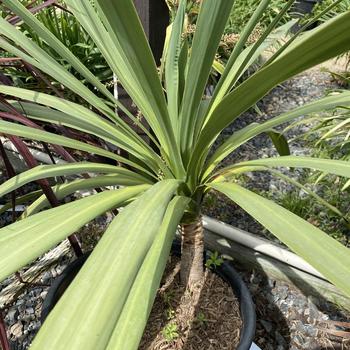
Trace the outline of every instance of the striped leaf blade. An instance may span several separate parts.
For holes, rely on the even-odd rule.
[[[133,349],[137,350],[140,341],[147,323],[158,288],[169,257],[171,247],[177,227],[187,206],[189,199],[184,197],[175,197],[169,204],[159,231],[138,273],[122,312],[108,344],[107,350],[124,349],[132,350]]]
[[[102,173],[106,174],[111,173],[120,177],[121,182],[125,183],[130,181],[130,184],[150,184],[150,181],[142,176],[127,169],[118,166],[108,165],[99,163],[80,162],[74,163],[50,165],[40,165],[19,174],[11,178],[2,184],[0,186],[0,196],[3,196],[30,182],[42,179],[59,176],[65,176],[88,173]]]
[[[144,168],[134,162],[98,147],[90,145],[86,143],[79,141],[63,136],[21,125],[13,123],[0,120],[0,132],[6,134],[19,136],[27,138],[32,140],[41,141],[49,143],[55,144],[74,149],[79,150],[86,152],[103,156],[107,158],[112,159],[118,162],[129,165],[151,176],[155,176]]]
[[[225,97],[215,109],[202,130],[198,141],[192,153],[191,170],[198,174],[200,168],[203,164],[211,145],[222,130],[242,113],[253,105],[275,86],[294,75],[328,59],[336,56],[350,49],[350,42],[347,34],[350,30],[350,11],[336,17],[332,20],[322,25],[307,36],[302,36],[295,44],[292,50],[290,49],[269,65],[258,71]]]
[[[279,156],[281,157],[265,158],[243,162],[238,163],[232,166],[224,168],[217,173],[223,174],[228,173],[232,170],[233,171],[240,169],[244,170],[245,167],[290,167],[307,168],[312,169],[345,177],[350,177],[350,162],[341,160],[327,159],[316,158],[299,156]]]
[[[84,190],[84,191],[91,190],[98,188],[103,188],[107,186],[133,186],[141,184],[138,180],[125,177],[118,175],[109,174],[111,175],[97,176],[89,178],[79,179],[51,187],[53,192],[59,201],[67,196],[76,192]],[[36,198],[25,210],[20,217],[21,219],[32,215],[40,211],[45,208],[50,207],[50,204],[46,196],[38,194],[36,194]],[[18,198],[16,198],[16,203],[18,202]]]
[[[128,188],[116,191],[107,191],[51,209],[45,211],[0,229],[0,252],[1,256],[0,265],[0,281],[1,281],[51,248],[56,244],[71,234],[96,217],[137,195],[148,188],[148,185],[142,185]]]
[[[350,296],[350,250],[337,241],[332,238],[322,231],[301,218],[275,203],[256,194],[236,184],[230,183],[216,183],[209,186],[224,194],[229,198],[236,203],[277,237],[281,241],[297,254],[303,258],[321,273],[330,281],[348,296]]]
[[[136,277],[162,223],[166,209],[180,182],[173,180],[167,180],[154,185],[140,197],[119,213],[102,237],[98,244],[72,283],[48,317],[35,339],[32,346],[33,350],[50,348],[55,350],[78,349],[92,350],[105,349],[122,311]]]
[[[235,150],[241,145],[260,134],[280,125],[291,121],[300,116],[323,111],[331,110],[337,107],[342,106],[350,105],[350,92],[346,91],[339,94],[328,96],[324,98],[314,101],[270,119],[263,123],[253,123],[234,133],[220,146],[218,148],[210,158],[207,163],[208,165],[204,176],[208,175],[223,159]]]
[[[186,77],[180,117],[181,150],[188,158],[191,151],[193,142],[193,133],[195,129],[196,118],[200,102],[202,98],[214,60],[224,28],[228,19],[233,4],[233,0],[220,0],[212,1],[204,0],[201,4],[199,15],[196,26],[196,31],[194,36],[191,51],[191,55],[188,64],[188,71]]]

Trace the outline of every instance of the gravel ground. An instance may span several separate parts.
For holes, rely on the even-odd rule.
[[[48,253],[38,259],[32,264],[22,269],[17,275],[13,275],[9,278],[0,284],[0,313],[3,309],[8,336],[10,342],[11,350],[26,350],[35,336],[41,325],[40,319],[42,304],[47,294],[48,290],[54,279],[60,275],[67,265],[75,259],[75,256],[69,245],[67,239]],[[86,252],[90,251],[105,230],[111,218],[107,217],[101,216],[83,227],[78,234],[82,244],[83,251]]]
[[[14,301],[11,301],[12,298],[7,299],[9,304],[4,307],[5,315],[5,322],[7,326],[8,339],[10,340],[11,350],[24,350],[28,348],[41,325],[40,319],[42,303],[45,298],[49,288],[55,277],[61,274],[64,269],[73,258],[73,254],[69,252],[63,255],[61,247],[59,257],[52,266],[48,259],[46,269],[36,277],[34,281],[27,283],[27,279],[23,278],[26,283],[20,283],[22,288],[13,296]],[[13,276],[0,285],[0,295],[4,292],[6,287],[10,287],[18,284],[19,280],[18,276]]]
[[[255,342],[264,350],[303,349],[319,350],[324,349],[350,349],[350,345],[340,338],[323,334],[320,330],[329,326],[326,322],[330,320],[350,321],[349,314],[339,311],[332,305],[319,298],[309,297],[290,286],[270,279],[260,272],[252,271],[241,271],[243,277],[249,285],[256,303],[258,317],[257,330]],[[68,253],[60,258],[54,265],[50,264],[46,271],[40,274],[32,285],[26,285],[26,290],[17,295],[15,301],[5,309],[5,319],[11,344],[13,350],[26,350],[40,326],[40,310],[42,302],[52,281],[63,269],[72,258],[72,253]],[[336,87],[329,79],[328,74],[320,72],[317,68],[300,75],[273,90],[258,106],[262,113],[261,115],[251,110],[238,119],[235,123],[225,130],[224,135],[229,135],[233,131],[246,125],[253,121],[262,121],[322,96],[326,90]],[[259,234],[263,232],[262,227],[237,207],[220,198],[212,208],[208,214],[242,229]],[[274,155],[275,152],[268,138],[260,136],[243,146],[226,160],[227,165],[239,160],[244,160]],[[255,173],[248,183],[249,187],[264,190],[289,191],[288,186],[264,173]],[[0,284],[0,297],[9,285],[19,283],[18,278],[14,276]],[[94,234],[105,226],[103,220],[83,228],[88,232],[92,230]],[[302,141],[291,145],[292,154],[304,154]],[[7,223],[10,217],[8,213],[0,218],[1,224]],[[296,135],[304,130],[301,128],[291,131],[291,136]],[[90,246],[91,242],[87,239],[86,246]],[[299,176],[294,171],[293,176]]]
[[[264,273],[255,271],[248,272],[242,270],[241,273],[251,292],[256,306],[257,320],[257,328],[254,342],[263,350],[294,350],[301,349],[305,350],[350,349],[350,339],[332,335],[330,329],[339,330],[350,331],[350,324],[343,328],[333,323],[335,321],[341,322],[342,326],[346,322],[350,322],[350,316],[349,312],[341,311],[334,305],[323,299],[321,295],[317,297],[304,294],[293,286],[268,278]]]

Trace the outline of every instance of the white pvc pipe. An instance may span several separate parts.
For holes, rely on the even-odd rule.
[[[300,270],[315,276],[327,280],[324,276],[304,260],[295,254],[283,248],[277,244],[262,238],[258,238],[257,236],[207,216],[203,217],[204,228],[229,240],[251,249],[257,252],[273,258]]]

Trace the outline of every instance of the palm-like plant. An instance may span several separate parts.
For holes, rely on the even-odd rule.
[[[87,101],[93,108],[89,109],[61,98],[14,87],[0,86],[0,91],[18,111],[24,111],[28,118],[65,126],[100,138],[128,152],[132,157],[127,159],[102,148],[8,121],[0,121],[0,132],[59,145],[107,157],[125,166],[84,162],[36,167],[9,180],[0,186],[0,194],[4,195],[30,181],[61,175],[96,173],[94,177],[67,182],[53,187],[58,199],[81,189],[120,185],[122,189],[108,190],[49,210],[45,197],[40,197],[27,208],[26,218],[0,230],[0,279],[7,277],[97,216],[113,208],[122,207],[72,284],[49,316],[33,343],[32,349],[136,349],[148,317],[167,259],[176,228],[182,226],[182,279],[191,289],[202,277],[203,232],[200,213],[203,198],[210,189],[222,192],[248,212],[299,255],[303,257],[343,291],[350,295],[349,269],[350,263],[349,250],[318,229],[274,203],[238,185],[234,177],[248,171],[272,171],[276,167],[306,167],[350,177],[350,166],[348,162],[289,156],[263,159],[240,163],[218,170],[217,166],[228,155],[253,137],[304,114],[350,104],[350,92],[327,97],[276,117],[262,124],[255,123],[235,132],[209,156],[210,149],[221,131],[277,84],[310,67],[349,49],[350,12],[344,14],[296,40],[290,39],[260,70],[238,85],[240,77],[266,47],[266,39],[280,18],[294,2],[290,0],[255,45],[244,49],[246,40],[268,6],[269,0],[262,0],[237,43],[211,100],[202,100],[203,94],[224,26],[234,0],[203,0],[190,54],[182,35],[186,1],[181,1],[172,29],[164,62],[165,94],[148,44],[131,0],[96,0],[93,6],[86,0],[65,0],[68,6],[91,37],[147,121],[153,132],[149,135],[158,151],[154,151],[115,112],[115,107],[125,109],[95,76],[91,74],[71,52],[16,0],[2,0],[3,4],[23,19],[52,49],[104,95],[105,100],[96,96],[52,57],[4,20],[0,22],[1,46],[52,77]],[[128,113],[134,122],[139,121]]]

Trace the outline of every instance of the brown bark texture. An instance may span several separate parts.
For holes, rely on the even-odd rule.
[[[200,216],[193,222],[188,224],[181,225],[181,254],[181,272],[180,272],[182,284],[188,287],[190,290],[195,288],[203,279],[204,271],[203,261],[204,245],[204,233],[202,219]]]

